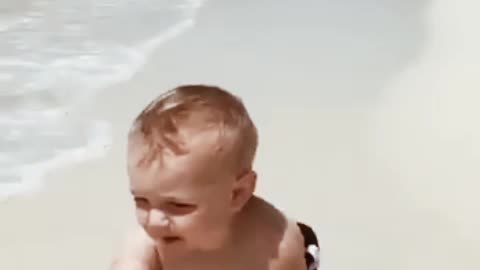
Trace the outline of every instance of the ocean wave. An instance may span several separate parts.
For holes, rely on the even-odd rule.
[[[193,26],[196,12],[206,2],[195,0],[176,1],[130,0],[104,0],[83,2],[74,0],[40,1],[33,0],[27,10],[3,20],[0,13],[0,128],[3,132],[0,136],[0,199],[39,190],[48,171],[79,161],[101,157],[107,150],[111,140],[109,125],[100,119],[72,121],[66,112],[75,110],[78,103],[88,101],[109,85],[130,79],[144,64],[149,55],[163,43],[174,38]]]

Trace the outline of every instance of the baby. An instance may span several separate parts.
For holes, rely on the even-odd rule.
[[[290,219],[265,201],[254,195],[257,178],[252,166],[257,146],[257,130],[242,102],[229,92],[218,87],[202,85],[182,85],[162,95],[145,108],[135,120],[128,137],[128,170],[131,192],[136,205],[136,215],[139,226],[130,236],[123,250],[113,261],[111,270],[213,270],[217,269],[282,270],[310,270],[319,268],[319,248],[315,234],[309,226]]]

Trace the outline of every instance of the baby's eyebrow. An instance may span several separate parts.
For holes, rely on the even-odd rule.
[[[142,194],[144,193],[140,191],[139,193],[137,190],[131,189],[130,188],[130,192],[133,197],[142,197],[146,196],[146,194]]]
[[[164,201],[188,201],[189,199],[190,198],[186,198],[179,196],[162,196],[158,198],[160,198]],[[130,192],[134,197],[139,196],[139,195],[133,188],[129,190],[131,191]]]
[[[185,198],[177,196],[164,196],[160,198],[164,201],[170,202],[183,201],[187,200],[187,198]]]

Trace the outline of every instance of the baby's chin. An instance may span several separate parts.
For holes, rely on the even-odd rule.
[[[155,239],[157,250],[161,255],[171,258],[177,257],[184,254],[188,252],[189,249],[187,243],[183,238],[175,236],[170,236],[172,237],[164,237]]]

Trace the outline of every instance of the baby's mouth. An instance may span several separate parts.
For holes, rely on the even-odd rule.
[[[181,238],[176,236],[170,236],[166,237],[163,237],[161,238],[164,243],[169,244],[176,242],[180,240],[181,240]]]

